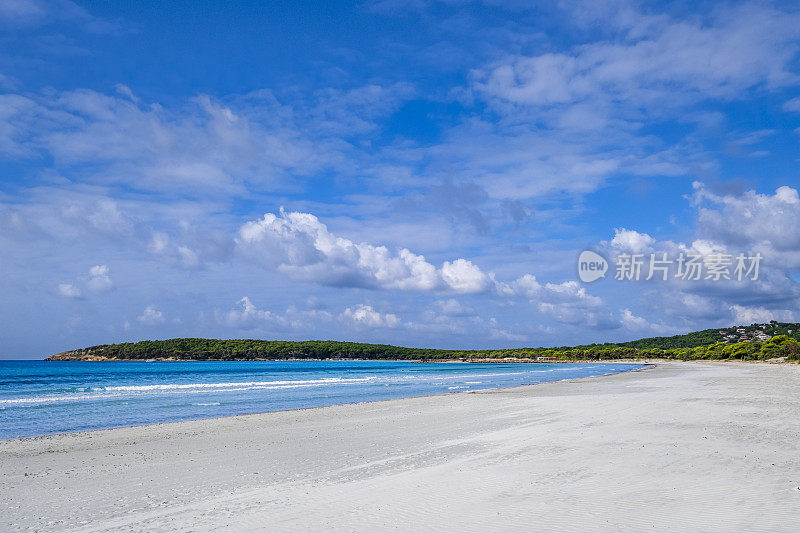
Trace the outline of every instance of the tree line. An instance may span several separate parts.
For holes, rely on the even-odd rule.
[[[169,359],[176,360],[252,360],[275,359],[360,359],[433,360],[538,359],[571,361],[578,360],[652,359],[658,358],[688,360],[717,359],[762,360],[783,357],[795,361],[800,359],[800,344],[795,336],[777,335],[768,340],[741,342],[723,342],[709,338],[708,332],[697,332],[682,339],[664,337],[626,343],[610,343],[548,348],[526,348],[483,350],[454,350],[400,347],[391,345],[330,341],[271,341],[251,339],[234,339],[228,340],[193,338],[185,338],[102,345],[65,352],[50,357],[49,360],[82,360],[101,359],[124,360]]]

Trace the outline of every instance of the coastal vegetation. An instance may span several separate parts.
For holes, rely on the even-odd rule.
[[[273,341],[249,339],[220,340],[216,339],[185,338],[102,345],[64,352],[51,356],[48,360],[244,360],[295,359],[381,359],[404,360],[524,360],[555,361],[635,359],[668,359],[691,360],[714,359],[761,360],[781,358],[792,361],[800,360],[800,324],[774,322],[702,331],[668,337],[656,337],[621,343],[610,343],[544,348],[524,348],[477,350],[456,350],[401,347],[389,345],[331,341]]]

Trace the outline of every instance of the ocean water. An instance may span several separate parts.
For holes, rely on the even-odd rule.
[[[144,424],[322,406],[513,386],[629,371],[642,367],[638,364],[560,363],[519,364],[509,363],[422,363],[390,361],[306,361],[190,362],[78,362],[0,361],[0,439],[138,425]]]

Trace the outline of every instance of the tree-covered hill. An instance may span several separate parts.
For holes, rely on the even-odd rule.
[[[789,360],[798,360],[800,352],[800,324],[774,322],[701,331],[668,337],[656,337],[621,343],[594,344],[570,347],[481,350],[455,350],[400,347],[388,345],[330,341],[272,341],[249,339],[220,340],[216,339],[186,338],[103,345],[63,352],[49,357],[49,361],[78,360],[257,360],[280,359],[334,359],[461,360],[593,360],[635,358],[706,359],[731,359],[758,360],[785,357]]]
[[[621,343],[618,345],[636,348],[654,348],[663,349],[692,348],[709,345],[718,342],[734,343],[752,341],[764,341],[779,335],[784,335],[800,340],[800,323],[782,323],[773,321],[765,324],[752,324],[748,326],[736,326],[725,328],[703,330],[682,335],[677,335],[669,337],[656,337]]]

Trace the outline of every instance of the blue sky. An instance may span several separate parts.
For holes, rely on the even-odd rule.
[[[800,11],[794,3],[478,2],[169,2],[135,3],[10,0],[0,3],[0,322],[0,358],[37,357],[76,347],[121,341],[188,336],[352,340],[435,347],[493,347],[558,345],[638,338],[770,319],[799,321],[800,221],[797,166],[800,131]],[[578,281],[576,259],[587,248],[613,260],[618,254],[761,253],[761,277],[743,281],[619,281],[610,276],[590,284]]]

